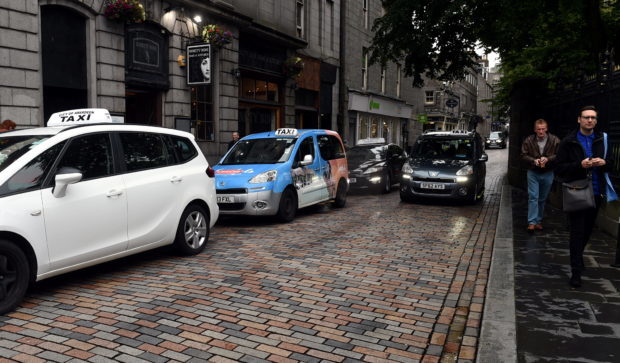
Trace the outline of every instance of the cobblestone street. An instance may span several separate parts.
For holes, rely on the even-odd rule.
[[[127,362],[206,361],[306,361],[356,361],[437,362],[443,359],[468,361],[475,359],[498,208],[503,169],[495,172],[492,164],[505,161],[505,153],[490,151],[485,200],[475,206],[452,203],[401,203],[396,187],[389,195],[350,195],[345,209],[322,206],[301,211],[296,220],[288,224],[279,224],[270,219],[221,219],[214,229],[207,249],[199,256],[182,258],[169,254],[167,250],[157,250],[52,279],[35,285],[19,310],[0,318],[0,357],[16,361],[123,361]]]

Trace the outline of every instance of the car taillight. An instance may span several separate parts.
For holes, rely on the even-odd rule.
[[[215,170],[210,167],[209,166],[206,170],[206,174],[210,177],[213,178],[215,175]]]

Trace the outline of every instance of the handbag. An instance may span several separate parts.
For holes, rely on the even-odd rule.
[[[609,202],[616,201],[619,199],[612,182],[609,176],[608,172],[604,173],[606,188],[606,201]],[[607,140],[607,133],[603,133],[604,137],[604,158],[608,157],[607,156],[608,143]]]
[[[581,179],[569,182],[562,182],[562,188],[563,210],[566,212],[571,212],[583,210],[591,208],[595,208],[595,202],[591,177],[589,174],[586,179]]]

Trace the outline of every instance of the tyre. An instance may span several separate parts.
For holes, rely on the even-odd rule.
[[[344,207],[346,203],[347,191],[347,186],[345,181],[341,179],[338,184],[337,188],[336,195],[334,202],[334,206],[337,208],[342,208]]]
[[[277,218],[281,221],[287,223],[292,221],[295,217],[297,209],[297,198],[295,193],[290,188],[286,188],[282,193],[277,214]]]
[[[181,217],[177,230],[176,237],[174,241],[174,247],[181,255],[194,255],[203,251],[209,238],[209,231],[210,219],[209,215],[205,209],[199,205],[195,204],[191,204],[186,208]]]
[[[401,192],[400,193],[400,198],[402,202],[406,202],[411,203],[415,201],[415,199],[411,196],[405,193]]]
[[[383,179],[384,179],[384,181],[382,185],[382,190],[380,191],[384,194],[390,193],[392,185],[392,180],[390,174],[388,173],[390,172],[386,173]]]
[[[0,276],[2,277],[0,280],[0,314],[4,314],[13,310],[22,300],[27,290],[30,279],[30,269],[28,261],[23,251],[11,241],[4,240],[0,240]]]

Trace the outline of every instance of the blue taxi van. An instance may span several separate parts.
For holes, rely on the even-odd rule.
[[[214,167],[215,171],[217,201],[221,215],[276,215],[281,221],[288,222],[293,220],[298,209],[326,201],[333,201],[336,207],[344,207],[348,188],[348,168],[344,146],[340,137],[336,131],[315,129],[309,130],[286,128],[249,135],[239,140],[222,158]]]

